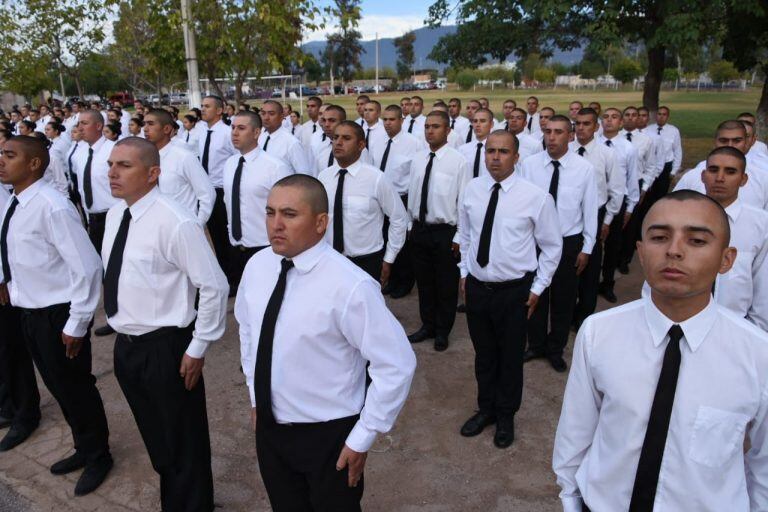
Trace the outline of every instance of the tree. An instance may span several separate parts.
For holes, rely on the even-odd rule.
[[[325,60],[333,78],[334,74],[340,76],[343,82],[347,82],[351,80],[355,72],[361,68],[360,55],[363,50],[360,43],[361,35],[357,28],[361,17],[360,0],[335,0],[335,8],[332,12],[339,18],[339,30],[327,36]]]
[[[536,81],[540,83],[550,84],[554,83],[556,78],[555,73],[552,69],[546,68],[539,68],[534,71],[533,76]]]
[[[397,62],[397,76],[401,79],[406,79],[411,75],[413,67],[415,61],[414,44],[416,37],[415,33],[413,31],[409,31],[402,36],[394,39],[394,45],[396,49],[398,57]]]
[[[612,75],[618,80],[624,83],[631,83],[642,74],[642,70],[640,64],[633,60],[628,58],[624,58],[616,62],[612,70]]]
[[[324,77],[325,69],[313,54],[309,53],[305,53],[303,57],[304,68],[308,82],[314,82],[317,86]]]
[[[7,0],[0,0],[0,32],[4,37],[0,38],[0,89],[6,89],[23,95],[31,99],[44,90],[54,87],[55,82],[50,79],[51,58],[38,49],[19,46],[16,37],[22,33],[19,22],[13,14],[11,2]]]
[[[474,87],[477,82],[477,77],[475,73],[471,70],[463,70],[458,72],[455,79],[458,86],[463,90],[468,90]]]
[[[735,66],[730,62],[724,60],[720,60],[709,65],[708,72],[710,77],[714,83],[722,84],[739,77],[739,73]]]

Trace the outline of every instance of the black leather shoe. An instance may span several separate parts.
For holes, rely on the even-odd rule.
[[[460,430],[460,434],[465,437],[471,437],[479,435],[483,431],[485,427],[496,422],[496,418],[494,415],[478,412],[466,421]]]
[[[617,303],[617,297],[614,292],[613,287],[605,286],[601,285],[599,293],[604,299],[610,303]]]
[[[466,313],[466,305],[464,304],[459,304],[456,311],[459,313]]]
[[[0,416],[0,429],[2,429],[6,428],[10,426],[12,420],[3,416]]]
[[[55,475],[64,475],[83,468],[86,466],[86,460],[84,456],[77,452],[72,455],[53,464],[50,469],[51,473]]]
[[[496,431],[494,437],[494,445],[499,448],[507,448],[514,442],[514,423],[512,419],[498,420]]]
[[[105,336],[110,335],[115,333],[115,330],[108,324],[105,325],[100,327],[99,327],[94,330],[94,334],[97,336]]]
[[[9,451],[25,441],[32,433],[36,428],[36,426],[32,428],[12,425],[0,443],[0,452]]]
[[[540,359],[545,357],[545,354],[537,351],[532,350],[528,349],[524,354],[523,359],[524,362],[528,362],[535,359]]]
[[[94,491],[102,484],[113,465],[113,461],[112,457],[108,455],[100,460],[87,464],[83,472],[77,482],[74,492],[75,496],[84,496]]]
[[[441,352],[446,350],[449,345],[448,337],[443,335],[436,335],[434,343],[434,347],[435,351]]]
[[[567,365],[563,357],[558,355],[548,357],[550,364],[554,370],[560,373],[564,373],[567,369]]]
[[[400,289],[396,289],[391,291],[389,296],[393,299],[399,299],[405,297],[409,295],[411,291],[410,289],[406,289],[402,288]]]
[[[628,263],[622,263],[618,265],[618,270],[621,274],[626,275],[630,274],[629,273],[629,268]]]
[[[418,343],[435,337],[434,332],[430,331],[423,327],[417,331],[408,336],[409,343]]]

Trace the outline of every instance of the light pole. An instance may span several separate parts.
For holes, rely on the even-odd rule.
[[[189,104],[189,108],[199,108],[201,105],[201,95],[199,81],[195,36],[194,32],[190,27],[190,0],[181,0],[182,23],[184,40],[189,93],[188,98]]]

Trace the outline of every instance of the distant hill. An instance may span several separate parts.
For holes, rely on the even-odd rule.
[[[447,67],[443,64],[439,64],[426,57],[442,36],[456,32],[456,26],[444,26],[436,28],[425,27],[415,30],[416,38],[414,45],[417,69],[434,68],[442,69]],[[396,68],[397,57],[393,38],[379,39],[379,59],[380,67],[387,67]],[[361,56],[361,63],[363,68],[373,68],[375,64],[375,40],[361,41],[363,49]],[[552,60],[568,65],[575,64],[581,61],[584,52],[580,49],[565,52],[555,51]],[[319,59],[326,47],[325,41],[315,41],[304,44],[303,49],[307,52],[315,55]],[[515,57],[511,55],[510,60]]]

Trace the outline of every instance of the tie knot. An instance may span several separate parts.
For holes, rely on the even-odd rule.
[[[342,176],[346,175],[348,172],[348,170],[346,169],[339,169],[339,175]]]
[[[682,338],[684,334],[679,324],[675,324],[669,329],[668,334],[670,338],[670,342],[678,343]]]
[[[494,192],[498,191],[501,187],[501,183],[497,182],[495,182],[492,188]]]
[[[283,274],[287,273],[290,269],[294,267],[294,263],[293,260],[288,260],[290,259],[283,258],[281,261],[281,273]]]
[[[610,140],[606,140],[605,143],[608,147],[611,147],[612,145],[612,141]]]
[[[241,157],[239,159],[239,163],[242,164],[245,162],[245,157],[241,155]]]
[[[123,220],[130,220],[132,217],[131,212],[129,207],[126,207],[123,213]]]
[[[478,149],[482,147],[483,145],[483,143],[482,142],[478,142],[477,145],[477,147]]]
[[[586,150],[584,146],[582,146],[578,148],[578,154],[581,156],[583,156]]]
[[[431,152],[429,153],[430,159],[431,159],[435,157],[437,155],[433,152]]]
[[[88,150],[89,152],[89,156],[93,154],[93,148],[91,147],[90,146]]]
[[[208,134],[212,133],[213,130],[212,129],[208,129],[207,132]]]
[[[561,163],[557,160],[552,160],[551,162],[556,171],[557,170],[558,170],[561,165]]]

